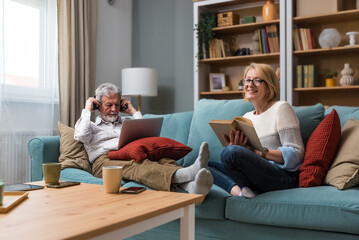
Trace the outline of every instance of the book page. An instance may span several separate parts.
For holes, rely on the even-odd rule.
[[[260,151],[263,152],[264,150],[263,146],[262,145],[250,119],[245,118],[241,117],[236,117],[234,119],[237,125],[237,128],[243,132],[246,137],[247,135],[248,141],[248,145],[255,149]]]
[[[234,131],[237,129],[231,124],[235,124],[233,120],[211,120],[209,123],[223,147],[227,146],[228,145],[224,139],[223,139],[222,135],[225,135],[229,137],[229,134],[231,130]]]
[[[248,139],[248,145],[255,149],[259,150],[259,151],[263,152],[264,150],[263,146],[262,146],[251,120],[243,117],[236,117],[232,120],[211,120],[209,123],[216,135],[219,140],[224,147],[228,145],[221,135],[224,135],[229,136],[229,134],[231,130],[235,132],[237,128],[238,129],[241,130]]]

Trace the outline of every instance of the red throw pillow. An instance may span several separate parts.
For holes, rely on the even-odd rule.
[[[140,162],[146,159],[153,161],[158,161],[159,159],[167,157],[172,159],[177,160],[187,155],[187,154],[193,149],[175,140],[163,137],[149,137],[136,140],[126,145],[120,149],[116,151],[109,151],[108,158],[115,160],[121,159],[122,160],[135,160],[136,162]]]
[[[311,187],[318,186],[322,185],[324,179],[335,156],[340,142],[341,130],[341,126],[339,117],[334,108],[331,113],[323,119],[323,120],[319,125],[313,132],[307,142],[305,155],[303,163],[299,170],[299,187]]]

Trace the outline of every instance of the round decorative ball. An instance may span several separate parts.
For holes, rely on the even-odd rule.
[[[320,44],[321,48],[328,48],[335,47],[339,46],[339,45],[341,41],[341,36],[338,30],[334,28],[326,28],[320,33],[318,41],[319,41],[319,46]]]

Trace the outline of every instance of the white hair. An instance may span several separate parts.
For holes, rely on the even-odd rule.
[[[120,88],[115,85],[111,83],[104,83],[100,85],[99,85],[95,91],[96,99],[101,102],[103,96],[109,96],[115,94],[119,94],[121,97],[121,92]]]

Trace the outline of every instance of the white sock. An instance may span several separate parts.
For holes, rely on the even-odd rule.
[[[253,192],[250,188],[246,187],[244,187],[240,190],[242,190],[240,194],[238,195],[240,196],[244,196],[245,198],[249,198],[249,199],[253,198],[257,196],[257,194]]]
[[[195,178],[200,169],[204,168],[208,170],[208,162],[210,154],[208,144],[205,142],[203,142],[200,147],[199,154],[196,160],[192,165],[185,168],[181,168],[176,171],[173,176],[173,179],[174,183],[183,183],[193,181]]]
[[[207,195],[211,188],[213,184],[213,177],[209,170],[202,168],[196,175],[194,180],[187,183],[184,183],[180,184],[180,188],[181,187],[189,193],[192,194],[201,194],[205,196]]]

